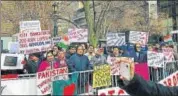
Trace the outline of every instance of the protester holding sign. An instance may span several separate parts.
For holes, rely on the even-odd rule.
[[[24,69],[28,72],[26,73],[36,73],[38,69],[38,65],[39,66],[41,62],[40,53],[34,53],[29,55],[29,60],[26,61],[28,62],[24,65]]]
[[[146,52],[142,51],[141,50],[141,45],[140,44],[136,44],[135,47],[135,49],[136,53],[134,57],[134,61],[138,63],[142,63],[147,62],[147,56]]]
[[[38,69],[38,73],[39,72],[52,69],[55,68],[59,68],[59,66],[58,61],[57,63],[55,59],[52,51],[48,51],[46,55],[46,60],[42,61]]]
[[[134,74],[134,63],[131,63],[131,68],[130,66],[131,70],[130,75],[131,75],[129,79],[127,79],[123,76],[120,76],[119,81],[118,79],[118,83],[120,87],[120,88],[124,89],[126,92],[132,96],[177,96],[178,94],[178,87],[167,87],[160,84],[159,84],[152,82],[146,81],[141,77],[136,74]],[[127,61],[126,59],[125,61]]]

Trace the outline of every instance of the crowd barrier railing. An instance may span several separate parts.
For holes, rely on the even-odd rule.
[[[81,71],[77,73],[79,73],[77,82],[76,87],[77,85],[77,94],[93,93],[91,94],[96,95],[97,95],[97,91],[100,89],[103,89],[113,87],[118,87],[118,76],[112,76],[111,79],[111,84],[112,82],[111,86],[109,86],[98,88],[92,88],[92,83],[93,77],[92,79],[93,74],[93,70],[88,70],[86,71]],[[170,62],[164,62],[164,66],[161,68],[159,68],[149,67],[150,79],[152,81],[157,82],[161,80],[178,70],[178,61],[174,61]],[[18,78],[15,80],[20,79],[25,79],[32,78],[36,78],[36,74],[21,74],[23,75],[18,75]],[[74,74],[75,72],[74,73],[70,73],[64,74],[62,75],[68,75],[70,79],[70,75]],[[13,80],[12,78],[11,80]],[[29,90],[31,90],[30,88]],[[2,80],[3,82],[3,79]]]

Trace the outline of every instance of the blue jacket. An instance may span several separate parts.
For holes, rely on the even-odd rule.
[[[90,70],[91,69],[91,65],[87,56],[83,55],[75,54],[73,55],[72,55],[68,61],[68,67],[70,72],[81,71]]]

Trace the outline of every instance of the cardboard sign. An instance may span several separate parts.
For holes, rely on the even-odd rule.
[[[20,32],[41,32],[40,21],[38,20],[34,20],[36,21],[21,21],[20,24]]]
[[[53,37],[52,41],[54,45],[55,44],[56,44],[60,42],[61,41],[61,37]]]
[[[111,66],[111,75],[121,75],[125,77],[126,78],[130,78],[130,67],[131,63],[133,63],[134,62],[132,58],[124,57],[110,57],[109,59],[111,60],[107,60],[110,62],[108,62]]]
[[[128,94],[122,89],[118,87],[114,87],[110,88],[102,89],[98,90],[98,96],[121,96],[119,95],[123,96],[121,95],[128,96],[130,95]]]
[[[75,29],[68,29],[68,35],[70,43],[75,42],[88,42],[88,30],[86,29],[79,29],[73,28]]]
[[[1,69],[7,70],[22,69],[23,69],[23,64],[20,62],[22,62],[24,58],[24,54],[1,54]]]
[[[131,43],[135,43],[133,44],[138,43],[142,45],[146,45],[148,41],[148,33],[144,32],[132,31],[130,31],[129,38],[129,42]]]
[[[176,72],[167,77],[159,82],[159,83],[164,85],[167,86],[171,87],[176,86],[178,86],[178,71],[176,71]]]
[[[17,96],[22,95],[37,95],[36,92],[36,79],[34,78],[29,78],[27,79],[23,79],[9,80],[1,81],[1,89],[2,87],[1,91],[1,95],[19,95]]]
[[[162,52],[164,55],[167,62],[170,62],[174,60],[173,49],[171,48],[162,48]]]
[[[50,38],[51,34],[49,30],[43,30],[40,32],[21,32],[18,37],[19,41],[19,46],[20,44],[19,48],[20,52],[21,53],[27,54],[39,52],[46,51],[51,47],[51,42]]]
[[[125,35],[125,33],[109,33],[106,35],[107,39],[107,46],[121,46],[126,44]]]
[[[163,67],[164,65],[164,54],[162,53],[160,53],[149,51],[148,50],[147,55],[148,66],[155,67]]]
[[[68,79],[68,75],[65,73],[68,73],[68,68],[66,67],[62,67],[64,68],[60,68],[51,70],[47,70],[42,72],[38,72],[37,75],[37,95],[44,95],[51,94],[51,87],[52,81],[61,80],[66,80]]]
[[[94,66],[93,81],[93,88],[102,87],[111,85],[111,81],[110,70],[110,66],[108,65],[102,65],[98,66]]]

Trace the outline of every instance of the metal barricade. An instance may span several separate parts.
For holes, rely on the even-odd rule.
[[[172,62],[168,61],[170,62],[166,61],[165,60],[163,67],[156,67],[158,68],[154,67],[149,67],[150,79],[152,81],[157,82],[165,78],[171,74],[178,70],[178,61],[170,61]]]

